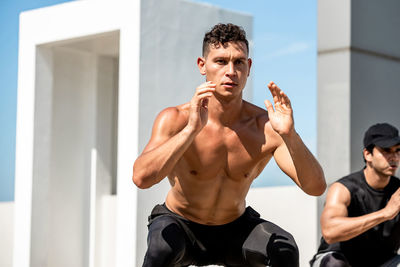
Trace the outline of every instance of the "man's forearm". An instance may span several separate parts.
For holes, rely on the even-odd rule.
[[[193,141],[197,133],[188,127],[186,127],[160,146],[145,152],[140,155],[134,164],[132,181],[140,188],[148,188],[155,184],[159,183],[164,178],[171,172],[178,161]]]
[[[311,195],[320,195],[324,192],[326,188],[326,184],[324,174],[322,169],[320,165],[313,155],[305,145],[299,135],[294,131],[288,135],[282,137],[292,158],[293,162],[296,172],[299,185],[304,192]]]
[[[357,217],[342,217],[332,218],[326,219],[326,222],[322,224],[322,233],[325,239],[329,244],[348,240],[353,238],[367,231],[377,225],[387,220],[387,218],[382,210],[380,210],[375,212],[365,215]]]

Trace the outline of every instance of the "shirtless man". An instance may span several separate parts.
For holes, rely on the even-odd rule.
[[[143,266],[180,266],[216,264],[231,266],[298,266],[298,249],[292,236],[281,228],[260,218],[259,214],[250,207],[246,207],[245,199],[251,184],[273,156],[281,169],[307,194],[318,196],[324,192],[326,185],[322,169],[295,131],[291,105],[289,99],[274,82],[269,82],[268,87],[273,97],[274,107],[267,99],[265,103],[267,111],[243,100],[242,93],[249,75],[252,62],[249,56],[248,42],[242,28],[232,24],[217,24],[210,32],[206,33],[203,42],[203,56],[197,59],[197,64],[201,74],[205,76],[206,82],[198,86],[192,100],[185,104],[164,109],[155,120],[151,138],[144,150],[134,163],[132,181],[141,189],[149,188],[168,176],[171,187],[164,204],[155,206],[149,219],[148,247]]]

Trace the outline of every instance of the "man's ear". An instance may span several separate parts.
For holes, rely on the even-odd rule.
[[[364,147],[363,152],[363,154],[364,158],[367,162],[372,161],[372,153],[366,149]]]
[[[247,76],[251,75],[250,74],[250,72],[252,64],[252,59],[250,58],[248,58],[248,64],[249,68],[248,71],[248,75]]]
[[[197,60],[197,64],[200,72],[203,76],[204,75],[206,74],[205,65],[205,58],[201,57],[200,56]]]

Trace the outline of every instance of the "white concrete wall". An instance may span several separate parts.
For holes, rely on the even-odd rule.
[[[103,195],[100,200],[101,202],[101,212],[97,213],[99,214],[96,230],[96,236],[100,238],[96,238],[96,244],[95,267],[111,267],[115,266],[116,255],[115,251],[116,243],[116,232],[117,204],[117,195]]]
[[[37,67],[35,133],[35,144],[32,211],[31,266],[42,266],[44,262],[52,266],[85,266],[89,264],[89,247],[98,247],[92,237],[90,226],[95,227],[101,223],[102,202],[100,197],[112,194],[112,187],[115,191],[116,167],[116,101],[118,72],[116,59],[112,57],[100,56],[96,53],[62,45],[57,47],[40,48],[37,53]],[[91,178],[94,174],[97,182],[95,192],[91,193]],[[95,169],[91,167],[92,148],[96,151]],[[95,217],[91,218],[91,208],[96,208]],[[51,77],[51,83],[46,82],[45,77]],[[90,197],[96,195],[92,204]],[[100,231],[96,236],[100,239]]]
[[[91,156],[91,150],[95,145],[95,130],[96,114],[95,99],[96,89],[95,84],[96,74],[94,66],[96,62],[95,56],[89,54],[62,49],[56,49],[54,55],[54,76],[52,121],[51,166],[48,192],[49,196],[48,226],[46,230],[48,238],[47,253],[47,259],[39,259],[35,262],[32,254],[32,265],[39,267],[45,262],[52,266],[84,266],[88,264],[89,229],[90,211],[89,200],[90,196]],[[39,247],[35,245],[35,240],[42,240],[39,236],[37,239],[32,238],[32,248]],[[33,216],[35,216],[35,209],[36,203],[33,203]],[[44,208],[39,206],[40,211]],[[38,184],[34,183],[34,187]]]
[[[129,179],[137,141],[135,116],[138,87],[139,37],[139,1],[110,2],[78,1],[27,12],[21,14],[18,95],[16,175],[14,246],[14,266],[132,266],[135,259],[134,237],[135,219],[135,192]],[[105,221],[106,215],[111,214],[116,221]],[[123,51],[124,59],[119,61],[119,50]],[[111,226],[110,231],[104,232],[106,226]],[[118,191],[118,198],[111,197]]]
[[[297,187],[293,186],[281,186],[279,187],[272,187],[252,188],[247,197],[247,204],[252,207],[260,213],[261,217],[278,225],[293,235],[299,248],[300,258],[300,267],[309,267],[309,261],[313,256],[317,249],[317,198],[307,195]]]
[[[102,210],[100,214],[101,218],[99,218],[101,222],[97,227],[99,232],[100,240],[96,240],[98,247],[98,254],[96,266],[101,267],[108,267],[115,266],[115,250],[111,249],[116,246],[116,236],[115,232],[116,222],[116,195],[103,195],[100,200],[101,202]],[[13,238],[14,222],[14,202],[0,202],[0,252],[0,267],[13,267],[13,246],[14,242]],[[55,266],[59,266],[57,263]]]
[[[1,253],[0,254],[0,266],[5,267],[12,267],[13,256],[13,242],[14,219],[13,215],[14,211],[14,202],[0,202],[0,248]]]

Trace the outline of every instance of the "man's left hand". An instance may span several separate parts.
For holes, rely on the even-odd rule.
[[[268,109],[268,114],[271,126],[281,136],[290,134],[293,132],[294,128],[293,112],[290,101],[289,97],[272,81],[267,85],[270,91],[273,98],[274,103],[274,107],[268,99],[264,101],[267,111]]]

